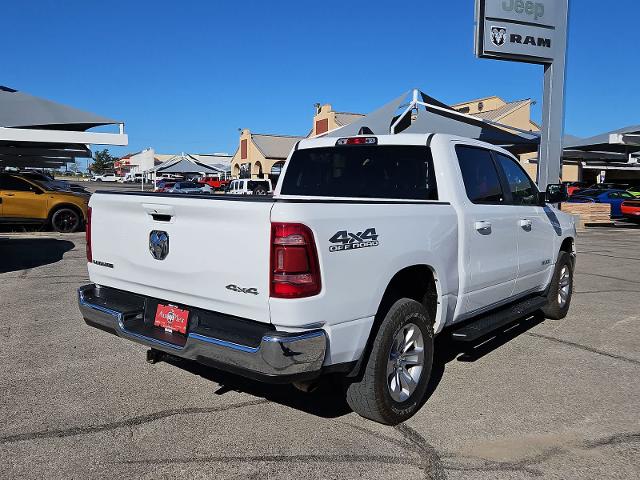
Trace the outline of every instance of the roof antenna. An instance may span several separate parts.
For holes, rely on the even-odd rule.
[[[360,128],[357,135],[372,135],[374,134],[372,130],[368,127],[366,126],[364,126]]]

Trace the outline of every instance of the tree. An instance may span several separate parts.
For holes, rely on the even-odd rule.
[[[90,171],[96,174],[101,174],[108,171],[113,171],[116,158],[110,154],[108,149],[103,149],[95,152],[93,156],[93,163],[89,166]]]

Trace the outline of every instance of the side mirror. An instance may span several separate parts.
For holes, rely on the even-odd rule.
[[[548,203],[555,204],[565,202],[569,199],[567,188],[565,184],[549,184],[545,192],[541,194],[541,203]]]

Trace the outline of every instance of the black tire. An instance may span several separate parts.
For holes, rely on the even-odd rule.
[[[62,207],[53,212],[50,222],[53,230],[62,233],[70,233],[78,231],[82,225],[82,216],[74,209],[67,207]]]
[[[253,194],[256,195],[267,195],[268,192],[267,191],[264,187],[257,187],[253,190]]]
[[[386,425],[397,425],[414,415],[422,406],[430,377],[433,360],[433,327],[426,308],[420,303],[414,300],[404,298],[395,302],[390,308],[381,324],[375,339],[361,379],[348,384],[346,390],[346,400],[353,411],[364,417]],[[405,400],[401,401],[392,398],[391,383],[395,374],[388,371],[394,340],[410,323],[417,326],[422,334],[423,346],[423,355],[422,368],[414,390]]]
[[[573,290],[574,263],[571,255],[565,252],[560,252],[548,294],[548,305],[542,309],[544,316],[549,319],[558,320],[565,318],[568,312],[570,306]],[[563,287],[566,287],[563,295]],[[568,274],[568,278],[564,277]]]

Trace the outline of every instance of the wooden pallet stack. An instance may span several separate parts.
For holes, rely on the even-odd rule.
[[[605,225],[611,225],[612,223],[610,216],[611,212],[611,205],[604,203],[563,203],[561,206],[561,210],[572,215],[576,218],[576,228],[583,230],[588,226],[596,225],[600,226]]]

